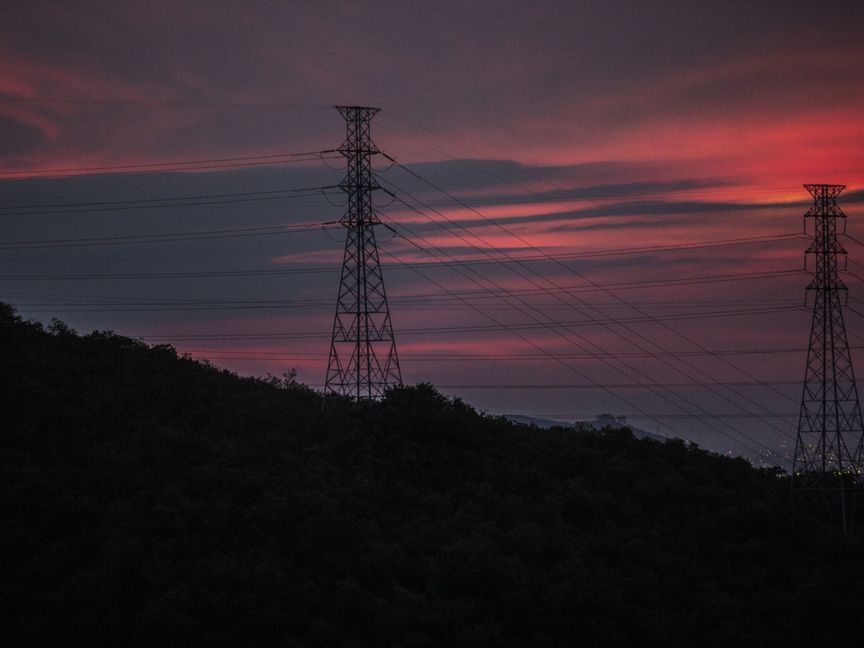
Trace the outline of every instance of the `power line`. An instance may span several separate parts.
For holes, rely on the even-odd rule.
[[[488,168],[479,164],[477,160],[494,160],[495,158],[477,149],[444,134],[439,133],[402,115],[396,114],[388,109],[381,112],[472,154],[475,158],[450,158],[449,154],[386,124],[380,126],[399,136],[475,171],[508,184],[513,182],[513,177],[508,178],[493,172]],[[731,186],[685,187],[675,191],[691,194],[727,192],[733,190],[737,193],[752,193],[773,194],[779,192],[790,192],[799,190],[798,186],[787,186],[771,188],[761,187],[745,187],[730,185]],[[524,177],[546,185],[558,191],[566,192],[573,191],[535,173],[530,166],[514,163],[506,168],[520,173]],[[657,191],[630,193],[624,196],[605,196],[589,195],[577,197],[574,199],[594,202],[605,199],[627,199],[635,196],[654,195],[662,192],[667,193],[669,189]],[[783,202],[783,206],[793,207],[803,201]],[[538,196],[543,194],[533,191],[527,191],[525,196]],[[758,204],[753,207],[765,207],[766,205]]]
[[[783,234],[752,237],[745,237],[715,241],[709,241],[680,244],[618,248],[574,253],[527,255],[515,257],[506,254],[500,260],[505,262],[554,260],[559,261],[606,257],[607,256],[625,256],[633,254],[641,255],[656,252],[667,252],[685,250],[693,250],[791,240],[799,240],[804,237],[798,233]],[[443,215],[425,202],[415,198],[386,179],[382,181],[400,191],[419,204],[439,215]],[[413,211],[418,211],[409,204],[405,203],[396,195],[385,188],[385,192],[389,193],[394,199]],[[491,260],[472,260],[471,263],[498,263],[493,257]],[[474,248],[480,250],[484,248]]]
[[[326,195],[326,191],[338,189],[336,185],[248,192],[237,192],[166,197],[162,197],[94,202],[46,204],[30,206],[26,205],[0,206],[0,216],[21,216],[75,214],[136,210],[143,209],[157,209],[267,201],[299,197],[306,197],[322,194]]]
[[[459,383],[455,384],[445,383],[436,383],[436,387],[442,389],[481,390],[517,390],[521,391],[548,390],[597,390],[620,389],[645,389],[646,385],[642,383],[602,383],[594,384],[572,383],[539,384],[531,383]],[[655,383],[652,387],[664,389],[709,388],[718,384],[735,387],[756,387],[768,385],[777,386],[799,386],[801,381],[787,380],[777,380],[775,381],[726,381],[719,383],[691,382],[669,383]],[[216,355],[201,359],[239,359],[232,355],[220,356]],[[742,413],[741,417],[761,418],[770,414],[752,414]],[[316,387],[324,386],[316,383],[306,385]]]
[[[804,354],[807,348],[782,347],[777,348],[713,350],[709,352],[693,351],[672,351],[665,353],[636,352],[598,353],[555,353],[555,359],[545,355],[525,353],[515,354],[478,353],[470,354],[436,353],[407,353],[399,357],[414,362],[484,362],[521,361],[533,363],[552,359],[577,360],[591,360],[605,358],[640,359],[652,359],[663,356],[703,357],[717,355],[742,356],[753,356],[787,354]],[[328,354],[318,353],[301,353],[285,351],[264,351],[256,350],[250,351],[230,350],[230,357],[253,356],[257,358],[274,358],[293,357],[309,359],[319,359],[326,358]],[[226,350],[210,349],[189,349],[189,352],[214,357],[220,354],[225,354]],[[864,350],[864,344],[849,347],[856,350]]]
[[[625,328],[632,333],[636,335],[647,342],[650,342],[646,337],[637,332],[634,332],[631,328],[627,327],[627,324],[621,321],[620,317],[617,321],[612,322],[608,322],[601,323],[602,326],[612,333],[618,336],[623,338],[623,336],[618,329],[619,325]],[[677,397],[682,400],[691,408],[697,408],[702,409],[697,404],[680,394],[676,394]],[[716,391],[714,393],[723,398],[732,404],[738,407],[741,407],[740,403],[736,401],[733,401],[727,397],[723,394]],[[772,451],[758,441],[747,435],[739,431],[737,432],[745,436],[756,444],[761,446],[770,452]],[[633,372],[635,371],[638,374],[643,375],[645,379],[650,381],[650,378],[640,371],[632,367],[626,367],[626,371]],[[422,211],[406,203],[400,199],[400,203],[401,202],[418,213],[428,218]],[[759,407],[762,407],[761,403],[757,403],[751,399],[750,399],[745,395],[738,394],[742,398],[748,401]],[[534,280],[518,272],[517,272],[521,277],[529,281],[533,285],[540,287]],[[447,223],[452,222],[446,215],[442,214],[433,208],[432,211],[440,215]],[[694,367],[685,361],[682,361],[690,367],[703,374],[710,378],[707,374],[700,369]],[[537,248],[529,244],[520,237],[517,236],[516,238],[526,245],[536,250]],[[556,328],[551,329],[557,334],[567,340],[567,337],[559,331]],[[491,248],[492,246],[482,239],[482,237],[475,235],[477,234],[472,234],[472,236],[485,243]],[[470,245],[470,243],[460,234],[456,232],[456,236]],[[642,311],[638,311],[644,316],[648,318],[647,321],[652,321],[652,318]],[[474,247],[483,253],[489,253],[484,248],[480,248],[475,246]],[[771,426],[776,428],[780,433],[789,434],[773,425]],[[412,197],[412,199],[423,204],[428,208],[428,206],[424,203],[416,198]],[[671,368],[676,369],[676,368],[669,363],[665,361],[663,362]],[[551,281],[546,278],[542,278],[552,285],[557,285]],[[657,394],[666,400],[670,400],[662,394]],[[501,226],[500,227],[513,236],[515,236],[506,229]],[[520,310],[522,313],[530,316],[530,313]],[[416,245],[411,239],[407,239],[408,241],[416,246]],[[588,344],[593,345],[592,341],[585,340]],[[441,226],[449,230],[445,225],[441,224]],[[617,297],[615,298],[622,302],[624,301]],[[464,230],[458,223],[455,224]],[[677,369],[680,373],[684,373],[679,369]],[[647,388],[650,389],[650,385],[646,385]],[[652,342],[656,347],[663,348],[658,346]],[[638,347],[643,348],[637,343],[636,343]],[[399,197],[394,194],[395,199]],[[630,343],[633,343],[633,340],[629,340]],[[550,316],[549,318],[550,322],[552,319]],[[717,431],[722,433],[721,429]],[[559,262],[559,265],[564,265]],[[409,169],[409,173],[412,173]],[[623,374],[624,370],[621,370]],[[472,209],[472,211],[477,211]],[[416,236],[416,233],[413,235]],[[483,218],[485,219],[485,215]],[[615,325],[613,328],[613,324]],[[448,195],[450,194],[445,194]],[[392,187],[392,183],[391,184]],[[451,231],[452,234],[452,230]]]
[[[587,318],[565,321],[541,321],[537,322],[501,325],[484,325],[441,327],[424,327],[402,330],[407,334],[433,333],[444,334],[455,333],[488,332],[499,330],[538,330],[589,325],[599,325],[697,319],[706,317],[715,318],[736,317],[795,312],[806,312],[806,308],[799,306],[784,306],[782,307],[715,311],[708,313],[686,313],[618,318]],[[235,310],[290,309],[295,307],[274,302],[258,304],[193,304],[160,306],[134,305],[128,308],[117,306],[104,307],[100,305],[81,307],[77,304],[70,308],[63,308],[67,312],[120,312],[165,311]],[[47,312],[44,310],[27,308],[29,312]],[[59,304],[51,304],[52,308],[57,309]],[[314,337],[319,337],[309,332]]]
[[[850,240],[863,247],[864,247],[864,242],[860,241],[859,239],[855,237],[847,231],[843,233],[844,236]]]
[[[614,398],[628,404],[630,406],[634,406],[625,400],[617,393],[607,388],[603,388],[597,381],[581,371],[565,360],[557,356],[529,339],[517,331],[512,331],[515,336],[541,353],[553,361],[594,384]],[[462,297],[457,297],[471,308],[497,324],[504,326],[499,320]],[[414,268],[413,271],[420,276],[436,285],[440,289],[447,292],[447,288],[418,269]],[[669,426],[673,433],[686,439],[684,435],[675,430]],[[643,412],[648,418],[652,418],[640,408],[636,407],[636,409]],[[473,282],[478,283],[474,279],[469,277]],[[460,274],[464,274],[461,270],[457,270]],[[416,242],[411,242],[416,246]],[[753,450],[748,447],[748,450]]]
[[[685,414],[675,413],[651,413],[650,417],[639,413],[638,412],[618,414],[618,416],[636,419],[642,418],[661,419],[723,420],[728,419],[757,419],[788,418],[797,417],[797,413],[768,413],[762,414],[728,413]],[[597,414],[581,413],[558,413],[540,413],[526,414],[522,416],[558,418],[566,418],[588,420],[596,419]],[[789,460],[772,449],[771,453],[785,460]],[[751,449],[755,453],[766,459],[766,457]]]
[[[689,278],[624,282],[598,283],[596,287],[589,285],[570,286],[540,291],[536,289],[511,289],[505,290],[493,289],[478,291],[458,291],[459,295],[494,298],[503,293],[526,295],[543,295],[556,292],[563,295],[582,293],[604,292],[608,289],[624,290],[661,288],[679,286],[758,280],[805,274],[802,269],[698,276]],[[24,280],[76,280],[155,279],[182,279],[197,278],[274,276],[296,274],[337,273],[338,269],[330,267],[306,267],[254,270],[169,272],[153,273],[79,273],[75,274],[43,273],[29,273],[7,274],[0,276],[0,281],[7,280],[19,281]],[[441,263],[417,263],[401,262],[383,266],[392,270],[441,267]],[[435,297],[435,294],[420,294],[416,297]],[[438,293],[439,297],[448,293]]]
[[[136,235],[79,239],[65,239],[0,243],[0,250],[12,250],[81,247],[106,246],[191,241],[277,235],[317,231],[333,226],[337,222],[321,222],[271,226],[177,232],[168,234]]]
[[[23,297],[33,299],[45,299],[60,298],[62,302],[49,302],[53,307],[76,306],[89,302],[101,305],[220,305],[272,305],[297,309],[312,309],[325,307],[331,311],[331,300],[317,299],[270,299],[248,300],[226,299],[194,299],[148,300],[101,295],[95,296],[78,294],[48,295],[41,293],[6,291],[6,295]],[[444,295],[427,296],[425,295],[405,296],[389,299],[393,303],[397,303],[419,309],[428,308],[438,310],[466,310],[464,306],[450,303],[454,298]],[[711,301],[665,302],[633,302],[643,308],[660,308],[683,309],[718,307],[744,306],[751,305],[751,301],[736,301],[715,300]],[[778,306],[797,307],[801,305],[791,303],[787,300],[777,300],[773,303]],[[593,303],[594,306],[623,307],[616,303]],[[495,309],[510,308],[502,305],[490,304],[484,308]],[[559,306],[554,304],[550,306],[543,305],[547,310]],[[692,315],[697,316],[704,313],[693,310]],[[515,295],[518,291],[509,291],[509,295]]]
[[[393,158],[384,154],[387,157],[395,164],[414,177],[447,196],[459,204],[461,204],[479,216],[484,220],[495,226],[514,238],[524,245],[544,255],[549,254],[535,246],[496,221],[490,219],[472,207],[463,203],[457,198],[451,195],[445,190],[424,178],[412,170],[400,164]],[[672,333],[685,339],[691,344],[698,346],[702,346],[694,340],[665,324],[661,323],[663,327]],[[637,331],[624,325],[624,328],[646,342],[658,347],[661,347]],[[593,282],[570,267],[556,260],[556,264],[587,281]],[[605,291],[623,304],[629,303],[621,297],[610,292]],[[750,377],[745,371],[733,365],[724,359],[723,362]],[[704,374],[701,369],[690,364],[685,361],[681,361],[692,369]],[[744,399],[756,406],[761,407],[761,404],[743,396]],[[611,333],[621,336],[618,330],[609,328]],[[544,280],[553,285],[556,283],[543,276]],[[635,309],[646,317],[651,317],[639,309]],[[437,211],[436,212],[449,222],[446,216]],[[480,236],[474,235],[479,240],[483,240]],[[726,395],[717,394],[725,399]]]
[[[155,169],[154,172],[167,173],[195,172],[204,171],[213,171],[225,169],[239,169],[266,166],[281,166],[291,164],[304,164],[320,160],[326,164],[326,160],[339,160],[339,156],[319,156],[315,158],[299,159],[288,159],[277,161],[242,162],[180,167],[165,169]],[[14,172],[0,172],[0,180],[17,181],[25,181],[45,179],[61,179],[79,176],[90,175],[86,172],[77,173],[71,172],[53,172],[48,170],[39,174],[31,174],[16,176],[7,175]],[[142,173],[147,173],[146,168],[139,171],[102,172],[91,174],[103,176]]]
[[[687,402],[689,406],[694,407],[698,407],[698,405],[697,405],[691,401],[685,399],[679,395],[678,396]],[[762,445],[760,446],[764,447],[770,452],[771,450],[765,446],[754,439],[753,439],[747,435],[743,435],[746,436],[753,441],[759,445]],[[620,335],[617,330],[613,329],[612,329],[607,325],[604,327],[606,328],[617,335]],[[439,212],[436,211],[445,221],[450,222],[450,219],[449,219],[444,215]],[[413,209],[419,213],[420,213],[425,216],[420,210],[417,210],[417,208],[412,207],[406,203],[405,203],[408,207]],[[520,273],[516,273],[518,274],[529,281],[533,284],[536,285],[531,279],[526,277]],[[647,338],[646,338],[640,334],[636,333],[639,337],[646,340],[646,342],[648,341]],[[464,240],[465,240],[461,235],[457,233],[456,236],[461,239]],[[522,242],[527,244],[521,237],[517,237]],[[483,240],[481,237],[474,235],[477,238],[482,241]],[[482,252],[484,252],[486,251],[481,248],[476,248],[478,249]],[[558,331],[555,332],[557,333],[563,337],[565,337]],[[738,405],[732,401],[728,401],[730,402],[740,407],[740,405]],[[719,395],[725,399],[725,396],[721,395],[723,394],[717,394]],[[779,430],[777,431],[784,432],[778,428],[774,428]],[[505,228],[501,228],[503,229],[509,233],[509,230],[506,230]],[[409,241],[410,242],[413,244],[414,244],[412,240],[411,242],[410,238]],[[632,366],[631,368],[628,368],[632,371],[633,370]],[[549,282],[551,283],[555,286],[554,282]],[[748,399],[747,400],[751,400],[749,401],[753,402],[752,399]],[[425,205],[422,201],[417,201],[420,202]],[[650,390],[650,386],[645,385],[649,388]],[[534,249],[537,249],[532,247],[534,246],[530,246]],[[718,431],[722,433],[722,431],[718,430]],[[628,330],[633,330],[628,328]],[[414,200],[417,200],[415,197]],[[489,245],[487,242],[486,245]],[[477,210],[473,210],[471,211],[475,211]],[[488,247],[492,247],[491,245]],[[772,425],[772,427],[776,427],[774,426]],[[434,208],[433,211],[435,211]],[[443,224],[442,227],[444,227]],[[716,390],[715,393],[717,393]],[[744,398],[746,399],[746,396]],[[726,399],[726,400],[730,400],[728,399]],[[467,244],[467,239],[466,242]],[[693,365],[688,365],[691,366]],[[641,372],[636,372],[639,373]]]
[[[517,331],[509,327],[510,332],[527,342],[540,351],[554,357],[555,356],[542,347],[526,338]],[[567,368],[593,383],[597,385],[597,382],[574,367],[566,362],[558,359],[558,362]],[[653,390],[649,384],[645,387],[653,393],[674,406],[677,406],[664,392]],[[466,302],[470,307],[488,318],[493,320],[496,324],[501,324],[501,322],[492,317],[488,312],[480,309],[470,302]],[[774,453],[771,449],[748,435],[742,432],[738,431],[740,435],[744,436],[750,440],[763,448],[770,453]],[[435,255],[422,247],[415,241],[410,238],[405,239],[411,244],[427,254],[434,256]],[[429,277],[418,270],[415,269],[416,272],[428,280],[431,281],[440,288],[445,289],[439,282],[436,282]],[[519,307],[516,307],[519,311],[533,319],[537,322],[538,321],[532,313]],[[482,285],[471,277],[470,277],[460,270],[457,269],[458,272],[479,286],[482,287]],[[558,327],[550,328],[558,335],[568,340],[567,336],[563,334]],[[692,407],[699,407],[679,394],[675,395],[686,402]],[[612,396],[622,400],[619,394],[618,394],[612,390],[606,390]],[[721,430],[717,429],[718,432],[732,439],[731,435]],[[742,444],[749,450],[752,452],[759,452],[754,450],[745,444]],[[677,431],[674,432],[680,436],[684,436]],[[449,253],[444,252],[445,256],[449,256]],[[628,369],[632,372],[634,369],[632,367]],[[493,280],[492,285],[497,285]],[[638,370],[634,370],[643,376]],[[594,344],[589,341],[585,340],[590,344]],[[740,439],[735,442],[741,443]],[[572,343],[572,339],[568,341]],[[460,238],[462,236],[457,234]],[[415,233],[414,236],[418,236]],[[422,237],[418,237],[422,240]],[[447,220],[445,215],[444,218]]]
[[[334,106],[326,104],[295,104],[276,102],[240,102],[196,101],[146,100],[122,99],[45,97],[0,96],[0,102],[7,103],[27,103],[118,106],[145,107],[203,108],[212,109],[228,108],[247,109],[309,110],[328,109]]]
[[[169,162],[147,162],[134,164],[81,167],[41,168],[7,170],[0,172],[0,178],[13,178],[17,176],[36,177],[51,177],[92,172],[128,173],[155,170],[182,171],[215,169],[222,168],[241,168],[246,166],[275,165],[310,162],[327,159],[340,159],[338,155],[329,155],[337,152],[334,148],[327,150],[298,153],[287,153],[188,160]]]
[[[461,389],[506,390],[575,390],[598,389],[597,386],[574,383],[550,384],[514,383],[499,384],[501,383],[478,384],[466,383],[464,384],[447,384],[435,385],[442,388]],[[755,387],[768,385],[777,386],[798,386],[801,381],[783,380],[776,381],[722,381],[717,383],[699,382],[655,383],[652,387],[667,389],[694,388],[709,388],[719,385],[733,387]],[[642,383],[606,383],[603,388],[618,389],[643,389],[647,387]]]

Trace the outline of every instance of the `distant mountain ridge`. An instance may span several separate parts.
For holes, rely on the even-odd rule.
[[[533,425],[542,429],[550,429],[556,427],[568,427],[576,429],[586,425],[598,430],[606,428],[625,428],[631,431],[638,440],[646,438],[662,442],[668,441],[667,437],[646,431],[627,423],[626,416],[617,416],[609,414],[599,414],[594,420],[574,421],[566,421],[514,414],[506,414],[505,418],[513,422],[526,425]]]

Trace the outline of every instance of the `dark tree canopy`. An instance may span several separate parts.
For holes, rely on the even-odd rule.
[[[678,442],[637,441],[627,430],[538,430],[484,415],[426,385],[393,389],[383,401],[359,405],[322,396],[286,377],[251,380],[178,355],[170,346],[152,347],[109,331],[80,335],[56,321],[47,330],[0,303],[0,454],[3,498],[0,603],[4,644],[18,646],[417,646],[523,647],[592,645],[815,646],[861,641],[864,537],[844,537],[818,506],[790,505],[787,482],[773,473]]]

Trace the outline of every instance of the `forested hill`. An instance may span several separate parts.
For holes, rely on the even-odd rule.
[[[417,647],[664,646],[825,646],[858,643],[862,635],[864,540],[860,534],[844,538],[821,511],[790,506],[786,482],[771,473],[676,442],[637,441],[626,431],[540,430],[481,415],[461,401],[445,398],[428,386],[397,389],[381,402],[355,406],[286,381],[244,378],[108,332],[79,336],[58,323],[48,329],[22,321],[5,305],[0,310],[0,433],[3,499],[0,586],[3,643],[8,646],[413,646]]]

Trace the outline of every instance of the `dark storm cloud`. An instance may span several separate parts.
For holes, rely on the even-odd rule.
[[[839,198],[841,203],[864,203],[864,190],[859,190],[841,194]]]
[[[688,180],[684,179],[670,182],[649,182],[615,183],[575,187],[566,189],[556,189],[548,191],[536,191],[517,193],[501,193],[493,196],[468,198],[464,200],[465,204],[476,206],[512,205],[557,202],[588,201],[600,199],[618,199],[655,194],[670,194],[710,188],[730,187],[734,184],[720,180]]]
[[[36,126],[11,118],[0,117],[0,140],[3,144],[4,153],[8,155],[19,155],[36,149],[45,143],[44,133]]]
[[[0,81],[0,94],[72,97],[103,96],[140,100],[289,103],[365,103],[387,107],[415,121],[469,137],[483,128],[488,147],[506,136],[510,147],[531,141],[549,143],[566,137],[576,146],[599,140],[603,129],[673,117],[686,120],[707,110],[757,110],[767,102],[776,107],[822,101],[821,86],[848,79],[842,87],[852,92],[856,76],[844,74],[843,65],[827,70],[823,57],[814,56],[814,42],[833,52],[862,50],[853,26],[862,13],[859,3],[830,3],[821,13],[829,19],[814,28],[811,4],[786,2],[781,12],[761,3],[579,3],[558,1],[488,5],[447,2],[195,3],[17,3],[0,26],[9,68]],[[59,141],[86,154],[117,147],[149,154],[176,154],[185,150],[256,150],[276,142],[301,144],[315,139],[332,121],[312,115],[264,109],[257,112],[142,110],[85,107],[75,111],[75,121],[63,120],[69,109],[41,105],[33,110],[64,129]],[[810,77],[809,92],[794,82],[796,74]],[[28,73],[26,80],[17,77],[12,67],[21,64]],[[803,68],[794,53],[813,63]]]
[[[583,191],[591,198],[606,195],[624,195],[636,192],[663,191],[680,191],[688,189],[729,186],[731,181],[721,178],[695,179],[679,179],[669,182],[646,182],[645,178],[669,173],[670,167],[678,173],[686,173],[687,169],[674,162],[603,161],[564,165],[541,165],[521,163],[515,160],[491,159],[451,159],[441,161],[412,163],[409,168],[433,184],[445,186],[452,192],[476,193],[488,188],[511,187],[515,184],[540,185],[540,190],[531,193],[539,197],[545,191],[552,200],[555,191],[560,192],[563,200],[577,198],[576,192]],[[381,177],[393,181],[398,174],[400,183],[427,190],[429,185],[397,169],[390,174],[388,165],[382,164],[382,168],[388,172]],[[519,200],[519,194],[512,194],[514,200]],[[581,189],[570,189],[575,184]],[[496,196],[503,200],[505,196]]]
[[[132,223],[132,229],[150,224],[157,230],[170,220],[176,224],[203,219],[228,225],[250,225],[304,221],[311,215],[326,220],[340,216],[344,208],[337,193],[330,203],[322,201],[314,207],[296,207],[289,201],[280,206],[276,201],[268,201],[255,207],[274,206],[265,210],[235,205],[228,210],[204,206],[200,209],[140,210],[108,212],[99,203],[176,199],[233,193],[278,191],[282,189],[331,186],[340,182],[343,171],[318,165],[314,167],[242,169],[220,172],[176,173],[132,173],[84,175],[61,178],[36,178],[0,181],[0,188],[7,239],[22,239],[44,227],[44,222],[80,221],[100,218],[115,229],[123,222]],[[620,183],[518,193],[514,193],[502,175],[490,182],[499,192],[469,200],[474,208],[602,198],[621,201],[635,196],[729,186],[722,180],[683,180],[674,182]],[[774,207],[770,205],[713,203],[703,201],[633,200],[545,214],[540,207],[531,215],[506,217],[506,223],[541,223],[546,220],[651,214],[740,210]],[[471,183],[462,183],[463,173],[459,160],[440,163],[413,166],[452,191],[472,188]],[[531,177],[547,177],[562,181],[574,176],[572,168],[560,169],[518,164],[510,161],[490,161],[479,165],[481,169],[519,169]],[[429,187],[414,179],[411,191],[425,188],[430,204],[458,208],[459,204],[431,194]],[[464,226],[484,225],[485,220],[468,218],[458,220]],[[603,164],[597,166],[612,175],[620,165]],[[398,204],[387,208],[387,212],[403,211]],[[619,167],[629,173],[631,166],[625,163]],[[383,195],[378,203],[389,201]],[[598,171],[593,167],[590,176]]]
[[[773,211],[780,207],[789,207],[788,203],[780,205],[717,203],[690,201],[682,202],[666,201],[640,201],[618,203],[583,209],[554,212],[536,212],[526,216],[515,216],[504,219],[475,218],[459,219],[458,227],[467,229],[485,227],[493,229],[497,223],[510,228],[516,225],[531,225],[546,233],[569,233],[591,231],[610,232],[631,229],[643,229],[647,226],[658,228],[681,225],[680,215],[724,215],[738,212],[750,214],[760,211]],[[416,231],[435,230],[435,224],[413,226]],[[622,219],[614,223],[608,221],[609,217]],[[593,222],[602,217],[603,222]]]

